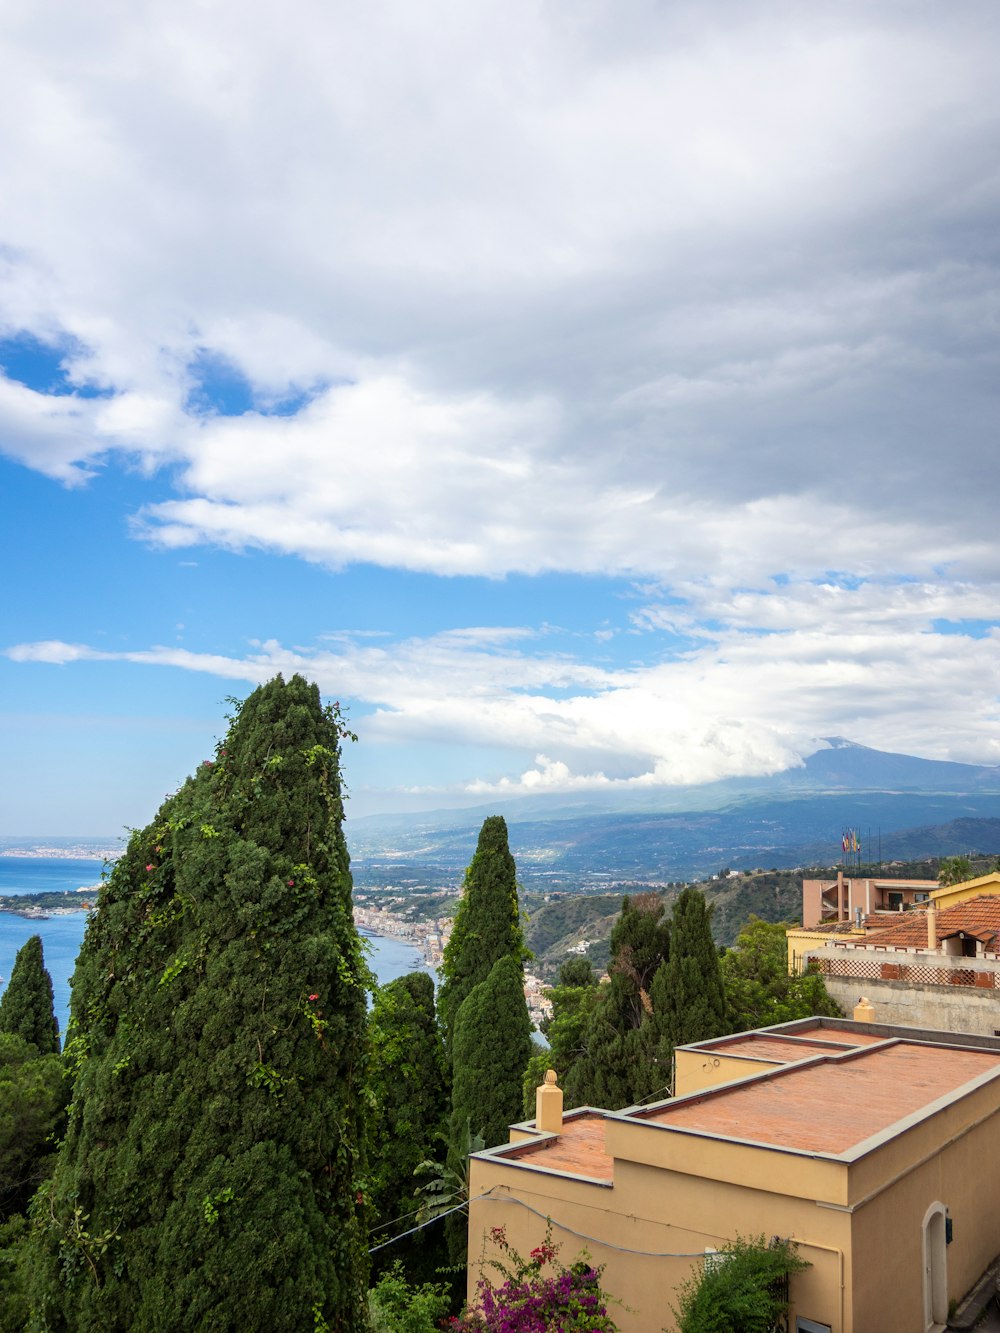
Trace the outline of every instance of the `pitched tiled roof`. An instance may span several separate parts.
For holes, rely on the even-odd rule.
[[[988,953],[1000,951],[1000,898],[990,895],[981,895],[938,911],[936,929],[938,939],[961,932],[971,935],[983,942]],[[902,920],[887,928],[869,929],[865,945],[883,948],[927,948],[927,917],[925,911],[912,911],[902,914]]]

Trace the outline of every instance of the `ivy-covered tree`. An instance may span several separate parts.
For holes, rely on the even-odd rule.
[[[77,1069],[68,1127],[48,1195],[37,1209],[39,1235],[33,1292],[37,1322],[52,1332],[117,1333],[135,1329],[322,1329],[364,1327],[367,1267],[363,1194],[366,969],[352,919],[350,867],[341,827],[340,745],[344,732],[336,705],[323,708],[316,687],[297,677],[271,680],[238,705],[226,739],[144,830],[135,833],[100,894],[76,968],[67,1054]]]
[[[582,1038],[583,1052],[567,1071],[564,1091],[567,1106],[586,1104],[619,1110],[668,1086],[670,1069],[658,1065],[652,1024],[653,1004],[650,992],[653,979],[672,947],[670,925],[664,918],[664,904],[656,894],[648,893],[624,898],[621,914],[611,934],[610,984],[601,988],[599,999],[588,1014]]]
[[[682,891],[674,905],[672,916],[669,957],[658,972],[652,987],[653,1012],[657,1015],[658,1052],[661,1063],[669,1061],[673,1047],[721,1035],[729,1031],[726,1002],[717,948],[711,933],[711,908],[700,891],[690,886]]]
[[[441,1152],[445,1140],[449,1099],[442,1040],[436,1023],[433,982],[427,973],[414,972],[376,989],[369,1025],[371,1048],[368,1085],[371,1105],[369,1124],[369,1182],[370,1228],[376,1241],[383,1238],[376,1228],[383,1227],[388,1236],[404,1231],[420,1205],[416,1168]],[[383,1251],[386,1265],[402,1260],[410,1280],[430,1276],[441,1258],[435,1246],[437,1236],[433,1231],[422,1232]]]
[[[732,1031],[739,1031],[786,1022],[815,1015],[840,1016],[842,1011],[828,993],[820,975],[812,971],[793,976],[788,974],[786,928],[785,924],[766,922],[752,916],[740,933],[733,948],[726,951],[720,963]]]
[[[0,1001],[0,1033],[8,1033],[21,1037],[35,1047],[38,1054],[58,1053],[59,1049],[59,1025],[54,1012],[53,993],[51,977],[44,965],[42,941],[38,934],[30,937],[17,953],[10,979]]]
[[[438,999],[438,1014],[444,1028],[447,1048],[450,1054],[458,1009],[475,986],[486,979],[495,963],[505,956],[513,957],[521,966],[527,955],[520,918],[515,861],[509,850],[506,821],[500,816],[490,816],[482,824],[475,854],[466,872],[461,900],[455,916],[451,935],[444,951],[441,969],[442,978]]]

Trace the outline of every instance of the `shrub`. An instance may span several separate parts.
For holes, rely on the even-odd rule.
[[[702,1271],[679,1288],[680,1304],[676,1311],[680,1333],[768,1333],[788,1307],[784,1281],[788,1276],[810,1266],[796,1254],[793,1242],[775,1240],[767,1245],[761,1237],[737,1238],[714,1255],[707,1256]]]
[[[617,1333],[617,1326],[606,1312],[608,1298],[601,1288],[602,1267],[595,1268],[584,1253],[568,1268],[557,1259],[560,1246],[552,1244],[550,1223],[544,1240],[525,1260],[509,1245],[503,1226],[491,1229],[491,1237],[505,1258],[487,1261],[504,1280],[495,1288],[483,1276],[478,1283],[478,1306],[450,1323],[453,1333],[544,1333],[557,1328],[561,1333]],[[553,1269],[551,1275],[542,1275],[547,1264]]]
[[[425,1283],[419,1286],[411,1286],[406,1282],[403,1264],[398,1259],[369,1293],[369,1314],[372,1333],[435,1333],[450,1308],[450,1295],[448,1287],[440,1284]]]

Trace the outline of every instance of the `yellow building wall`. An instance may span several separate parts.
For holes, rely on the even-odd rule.
[[[679,1049],[675,1052],[674,1095],[678,1097],[697,1091],[715,1086],[779,1067],[784,1062],[752,1059],[745,1057],[728,1056],[718,1052]]]
[[[589,1186],[550,1174],[473,1161],[469,1251],[469,1297],[473,1299],[483,1260],[497,1254],[490,1240],[490,1228],[503,1225],[509,1242],[525,1257],[545,1236],[547,1216],[554,1217],[553,1240],[562,1243],[561,1260],[568,1264],[585,1248],[595,1264],[604,1265],[603,1288],[628,1308],[611,1305],[610,1311],[623,1333],[656,1333],[677,1328],[674,1312],[678,1287],[701,1269],[705,1249],[716,1249],[737,1236],[794,1237],[811,1267],[792,1281],[793,1312],[831,1326],[835,1333],[855,1333],[841,1285],[850,1281],[850,1217],[846,1212],[818,1208],[814,1201],[627,1162],[617,1161],[615,1188]],[[492,1184],[498,1188],[489,1199],[475,1199]]]
[[[963,1134],[952,1116],[934,1117],[920,1134],[924,1151],[906,1166],[898,1149],[878,1153],[884,1167],[897,1166],[897,1172],[887,1177],[887,1187],[866,1202],[857,1203],[853,1217],[853,1249],[855,1256],[853,1284],[854,1327],[860,1333],[867,1329],[923,1330],[923,1221],[931,1204],[945,1204],[953,1223],[954,1242],[947,1247],[947,1292],[950,1300],[961,1301],[1000,1250],[1000,1209],[991,1177],[1000,1135],[1000,1110],[989,1114],[982,1104],[983,1121]],[[997,1100],[995,1091],[980,1100],[981,1104]],[[891,1280],[894,1274],[905,1275],[905,1280]],[[948,1143],[950,1133],[958,1135]]]
[[[983,1077],[958,1100],[945,1104],[882,1141],[873,1138],[863,1156],[850,1163],[657,1127],[628,1117],[606,1121],[606,1143],[614,1162],[614,1182],[591,1183],[551,1170],[514,1165],[500,1158],[473,1158],[471,1167],[469,1296],[473,1299],[483,1259],[496,1255],[489,1228],[503,1225],[510,1243],[525,1257],[544,1237],[549,1216],[567,1265],[586,1249],[595,1265],[605,1265],[604,1288],[629,1308],[611,1307],[623,1333],[658,1333],[675,1329],[676,1289],[701,1268],[703,1254],[738,1236],[793,1239],[811,1267],[792,1281],[793,1314],[812,1320],[841,1333],[921,1333],[924,1329],[924,1219],[933,1204],[947,1207],[955,1237],[947,1251],[947,1297],[960,1301],[1000,1250],[1000,1195],[992,1184],[1000,1129],[1000,1077]]]
[[[930,894],[930,900],[934,907],[940,909],[953,906],[970,898],[983,895],[1000,896],[1000,873],[992,872],[987,875],[957,885],[945,887],[934,891]]]

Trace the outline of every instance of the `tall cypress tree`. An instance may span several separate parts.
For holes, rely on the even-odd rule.
[[[467,1121],[473,1134],[481,1135],[487,1148],[507,1141],[509,1124],[521,1118],[522,1078],[531,1054],[531,1026],[524,995],[522,970],[516,959],[508,955],[495,962],[486,980],[475,986],[460,1008],[456,1022],[454,1042],[454,1078],[452,1100],[453,1139],[459,1138],[458,1129]]]
[[[67,1053],[77,1070],[66,1136],[41,1219],[33,1297],[40,1322],[48,1329],[117,1333],[135,1329],[363,1328],[367,1265],[362,1206],[366,970],[351,916],[351,875],[343,836],[339,764],[342,729],[336,709],[322,708],[316,688],[297,676],[286,683],[279,677],[254,692],[238,709],[214,762],[205,762],[145,830],[135,833],[100,895],[76,969]]]
[[[712,909],[701,892],[690,886],[681,891],[673,909],[669,958],[657,974],[652,987],[653,1010],[657,1014],[662,1058],[667,1049],[721,1035],[728,1031],[727,1008],[718,951],[711,935]]]
[[[531,1054],[531,1025],[524,994],[522,965],[513,955],[504,955],[494,964],[485,980],[475,985],[461,1005],[456,1019],[453,1046],[453,1079],[448,1164],[455,1178],[462,1176],[470,1137],[477,1136],[487,1148],[508,1140],[508,1125],[521,1119],[522,1082]],[[466,1260],[467,1216],[459,1212],[447,1218],[446,1234],[452,1264],[464,1264]]]
[[[440,1153],[447,1125],[448,1093],[443,1044],[436,1021],[433,982],[428,974],[416,971],[376,989],[369,1025],[371,1048],[368,1085],[372,1108],[369,1124],[369,1196],[371,1229],[384,1226],[391,1235],[406,1229],[406,1215],[418,1211],[416,1167]],[[423,1232],[382,1252],[387,1263],[402,1259],[412,1280],[430,1279],[440,1258],[435,1245],[438,1236]]]
[[[449,1055],[459,1008],[475,986],[486,979],[495,963],[502,957],[511,956],[521,965],[527,955],[520,922],[515,861],[509,850],[507,825],[501,816],[490,816],[482,825],[475,854],[466,872],[462,898],[455,916],[451,935],[444,952],[441,970],[443,978],[438,997],[438,1013],[444,1028]]]
[[[54,1012],[51,976],[44,966],[42,940],[37,934],[30,937],[18,952],[9,982],[0,1000],[0,1033],[9,1033],[22,1038],[36,1047],[39,1054],[50,1054],[59,1052],[59,1027]]]

